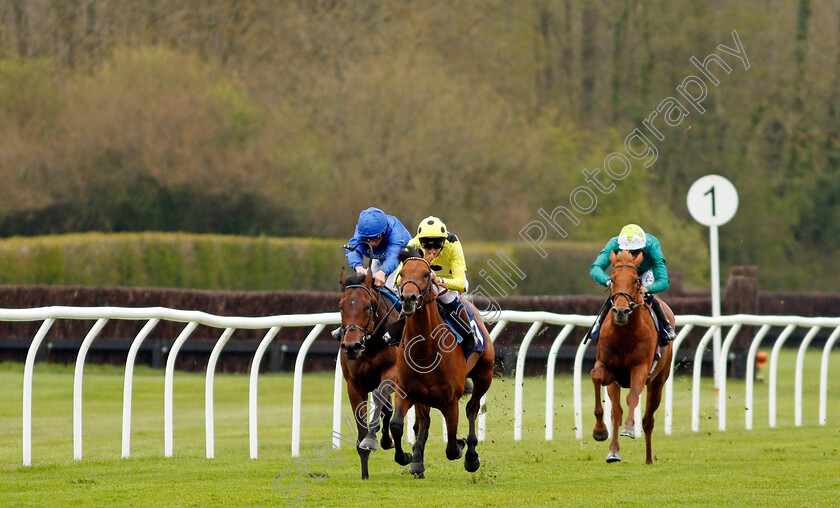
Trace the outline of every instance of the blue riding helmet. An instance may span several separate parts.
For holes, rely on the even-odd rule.
[[[381,209],[374,207],[370,207],[360,213],[357,226],[358,233],[364,238],[373,238],[386,231],[388,223],[387,216]]]

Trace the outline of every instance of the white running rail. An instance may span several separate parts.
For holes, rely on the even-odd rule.
[[[223,330],[212,351],[205,382],[206,457],[214,458],[213,383],[216,362],[230,336],[238,329],[267,329],[252,360],[249,389],[249,433],[251,458],[258,458],[257,395],[259,365],[270,343],[283,327],[312,327],[300,348],[295,365],[292,417],[292,456],[300,454],[301,406],[304,361],[310,346],[326,326],[339,323],[339,313],[308,314],[258,317],[223,317],[196,311],[185,311],[166,308],[76,307],[56,307],[28,309],[0,309],[0,321],[43,321],[30,345],[25,362],[23,389],[23,464],[28,467],[32,461],[32,380],[37,350],[56,320],[96,320],[83,342],[77,357],[74,381],[74,413],[73,418],[74,458],[82,459],[82,396],[84,359],[92,343],[109,320],[144,320],[146,324],[134,339],[127,358],[123,396],[122,457],[130,457],[132,380],[135,360],[139,347],[161,320],[187,323],[168,353],[165,376],[164,453],[170,458],[174,451],[172,416],[173,406],[174,365],[179,349],[199,324]],[[691,315],[677,316],[678,335],[673,345],[675,356],[691,329],[699,326],[707,329],[695,351],[692,392],[692,430],[698,431],[701,365],[706,347],[718,328],[729,327],[728,332],[714,365],[715,378],[720,389],[719,430],[726,429],[726,367],[730,348],[741,326],[760,326],[750,345],[747,360],[745,416],[747,429],[752,429],[753,383],[756,350],[771,327],[785,327],[774,342],[770,365],[769,398],[769,427],[776,427],[776,377],[779,350],[797,327],[809,329],[799,348],[796,367],[795,425],[802,425],[802,377],[804,352],[821,328],[833,329],[823,349],[820,376],[819,425],[826,425],[826,417],[829,352],[840,337],[840,318],[810,318],[794,316],[731,315],[716,318]],[[500,311],[493,314],[491,340],[495,341],[508,323],[532,323],[518,350],[516,366],[514,417],[514,440],[520,440],[522,435],[523,391],[525,364],[530,343],[545,325],[564,326],[552,343],[547,365],[545,440],[553,439],[554,370],[559,347],[580,326],[580,340],[595,316],[554,314],[548,312]],[[582,386],[585,380],[582,368],[587,345],[578,341],[574,362],[573,378],[575,434],[579,440],[583,437],[583,407]],[[333,428],[339,431],[343,384],[340,368],[337,364],[335,376]],[[673,375],[665,386],[665,434],[671,434],[673,417]],[[479,417],[478,432],[481,441],[485,438],[486,415],[482,412]]]

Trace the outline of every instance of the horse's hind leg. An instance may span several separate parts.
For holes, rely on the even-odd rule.
[[[597,441],[605,441],[609,435],[607,428],[603,420],[603,416],[604,412],[602,404],[601,391],[601,387],[607,385],[611,382],[611,378],[601,362],[597,360],[595,367],[591,370],[590,375],[594,385],[595,395],[595,408],[594,413],[596,421],[593,431],[593,438]]]
[[[395,461],[402,466],[408,465],[413,457],[402,449],[402,439],[404,423],[404,418],[406,413],[413,403],[409,400],[403,398],[398,391],[395,397],[395,407],[392,418],[389,425],[391,433],[393,437],[395,448]]]
[[[646,465],[652,465],[652,434],[654,427],[654,415],[660,404],[663,388],[669,374],[669,370],[665,370],[653,379],[648,387],[646,407],[642,422],[645,435],[646,447]]]
[[[628,411],[628,416],[624,428],[620,431],[620,435],[635,439],[635,412],[638,405],[639,405],[641,392],[644,389],[648,373],[646,364],[641,364],[634,367],[631,372],[630,387],[626,400]]]
[[[480,458],[476,450],[478,441],[476,433],[476,420],[481,408],[481,399],[487,392],[492,381],[494,363],[494,359],[489,358],[485,361],[482,357],[483,364],[476,365],[479,369],[474,368],[472,372],[475,373],[473,378],[474,386],[472,395],[466,406],[466,414],[469,424],[469,431],[467,439],[467,450],[465,455],[464,466],[468,472],[474,472],[478,470],[480,466]]]
[[[393,441],[390,434],[390,422],[393,412],[393,407],[390,403],[382,408],[382,431],[380,440],[380,444],[383,449],[389,449],[393,447]]]
[[[616,381],[607,386],[607,392],[611,400],[612,406],[611,416],[612,424],[612,437],[609,448],[610,450],[606,459],[607,463],[617,462],[621,460],[619,452],[619,443],[618,439],[619,433],[619,428],[622,422],[623,414],[620,397],[620,387]]]
[[[416,411],[416,416],[415,433],[416,437],[413,449],[413,454],[412,461],[410,465],[409,472],[414,475],[415,479],[425,479],[424,473],[425,469],[424,464],[424,452],[429,433],[430,421],[429,407],[418,404],[415,405]]]

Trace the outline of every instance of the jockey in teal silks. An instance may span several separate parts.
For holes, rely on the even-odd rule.
[[[645,301],[649,304],[664,327],[667,338],[660,338],[660,346],[664,347],[676,337],[675,331],[657,298],[652,295],[668,290],[669,284],[666,262],[662,252],[659,240],[655,236],[645,233],[641,227],[635,224],[629,224],[623,227],[619,235],[610,239],[601,251],[591,266],[590,273],[596,282],[607,287],[611,284],[611,279],[605,270],[611,266],[610,253],[622,250],[640,252],[644,255],[642,262],[638,269]],[[596,336],[600,326],[609,311],[610,305],[604,304],[588,336]]]

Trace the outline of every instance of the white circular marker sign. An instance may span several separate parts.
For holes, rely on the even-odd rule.
[[[730,221],[736,213],[738,206],[738,194],[732,183],[727,179],[719,175],[707,175],[697,180],[690,188],[687,195],[687,206],[692,217],[700,223],[707,226],[720,226]]]

